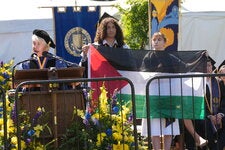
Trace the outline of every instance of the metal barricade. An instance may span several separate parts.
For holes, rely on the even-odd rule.
[[[49,141],[53,143],[53,148],[59,148],[63,142],[63,137],[75,136],[72,134],[67,134],[73,121],[82,123],[91,118],[91,114],[86,114],[83,119],[78,117],[81,109],[85,114],[88,110],[89,101],[85,92],[92,90],[92,83],[95,83],[95,87],[94,92],[98,95],[92,95],[98,97],[103,93],[108,97],[107,101],[112,100],[114,88],[113,83],[117,82],[116,87],[118,87],[118,95],[115,101],[119,104],[118,107],[112,108],[112,103],[108,105],[110,108],[110,116],[108,122],[112,121],[113,119],[120,110],[125,109],[123,104],[125,104],[126,100],[130,100],[132,105],[131,107],[132,129],[132,136],[133,138],[132,149],[140,149],[140,142],[142,142],[137,132],[137,110],[134,85],[129,79],[123,77],[113,78],[99,78],[89,79],[83,78],[59,80],[40,80],[23,82],[18,85],[14,93],[15,99],[15,121],[17,129],[17,148],[20,150],[23,145],[24,138],[22,135],[24,128],[21,128],[21,124],[24,120],[21,116],[21,110],[27,108],[30,119],[41,111],[36,109],[40,107],[42,112],[42,107],[51,115],[48,124],[53,131],[52,136],[41,135],[40,138],[44,142]],[[180,120],[180,136],[184,141],[184,128],[183,119],[189,119],[194,121],[198,119],[203,120],[205,119],[205,112],[204,97],[206,81],[205,80],[206,77],[216,77],[225,76],[225,74],[193,74],[189,73],[185,74],[162,75],[152,77],[146,84],[146,96],[145,102],[143,105],[143,112],[146,116],[141,119],[146,118],[147,122],[146,126],[151,127],[151,118],[175,118]],[[98,139],[100,140],[98,144],[102,144],[104,137],[108,136],[113,137],[113,127],[108,127],[109,130],[105,131],[100,124],[99,128],[94,128],[99,132],[92,132],[93,135],[99,133]],[[7,133],[7,117],[5,111],[3,111],[4,125],[4,149],[8,149],[10,145]],[[152,150],[152,129],[147,127],[147,145],[145,149]],[[124,124],[119,125],[122,132],[122,137],[116,137],[120,139],[119,141],[124,141],[128,136],[124,129],[127,128],[127,124],[122,121]],[[88,141],[76,142],[76,149],[90,149]],[[6,110],[5,90],[1,88],[1,100],[3,103],[3,110]],[[28,87],[32,85],[44,85],[43,92],[41,89],[32,91]],[[119,87],[124,87],[125,83],[128,85],[129,96],[123,93],[123,89]],[[95,108],[99,110],[101,106],[97,98],[97,102]],[[121,142],[121,149],[127,149],[126,144]],[[165,110],[160,110],[156,113],[154,109],[156,106]],[[162,90],[166,86],[167,93],[166,98]],[[187,101],[191,102],[190,109],[187,110]],[[109,149],[113,147],[113,142],[109,141],[109,145]],[[64,89],[69,85],[73,84],[72,89]],[[195,89],[200,89],[200,93],[204,95],[198,95]],[[85,127],[84,130],[90,133],[90,128]],[[171,126],[172,136],[174,136],[173,131],[173,126]],[[80,140],[83,140],[83,136],[79,135]],[[179,95],[174,95],[174,92],[179,92]],[[98,120],[102,114],[98,114]],[[189,89],[183,88],[188,85]],[[201,107],[195,108],[196,104]],[[196,83],[199,88],[194,87]],[[158,95],[153,92],[155,89]],[[120,116],[120,120],[125,119]],[[164,100],[167,100],[167,106]],[[185,148],[185,145],[180,145],[184,148]],[[166,83],[160,82],[162,81],[166,81]],[[92,120],[97,124],[96,120]],[[88,139],[87,135],[84,139]],[[104,91],[103,84],[106,91]],[[175,99],[178,103],[173,101]],[[97,138],[95,142],[97,143]]]
[[[158,118],[160,121],[160,135],[161,139],[160,143],[163,150],[164,149],[163,134],[162,128],[161,126],[163,122],[162,121],[164,118],[167,122],[167,119],[178,119],[180,128],[180,137],[182,141],[180,147],[181,149],[185,148],[185,144],[184,133],[184,129],[185,127],[183,123],[184,119],[192,120],[194,123],[196,119],[197,120],[205,120],[206,116],[205,104],[206,82],[206,77],[216,77],[225,76],[225,74],[204,74],[200,73],[196,74],[191,73],[181,74],[160,75],[152,77],[146,84],[146,100],[144,112],[146,113],[147,127],[147,145],[149,150],[153,149],[152,141],[151,137],[153,136],[152,131],[156,130],[151,128],[152,120]],[[175,129],[176,130],[173,124],[169,124],[171,125],[171,134],[174,138]],[[198,146],[194,142],[196,149]],[[208,131],[206,129],[206,136]],[[193,124],[195,129],[195,123]],[[142,127],[146,125],[142,125]],[[175,94],[178,93],[178,95]]]
[[[112,78],[96,78],[92,79],[80,78],[75,79],[41,80],[23,82],[18,85],[15,91],[15,99],[16,105],[15,109],[16,113],[16,118],[18,145],[18,149],[21,149],[23,137],[22,137],[24,128],[21,130],[21,123],[25,120],[21,115],[21,110],[25,109],[29,110],[29,117],[35,116],[37,112],[37,107],[41,108],[45,106],[45,112],[50,112],[52,118],[49,121],[49,126],[53,131],[52,137],[44,136],[40,138],[51,139],[49,143],[54,142],[54,148],[60,148],[68,149],[68,147],[63,147],[64,142],[63,139],[67,133],[69,127],[73,124],[72,119],[80,123],[84,126],[83,123],[91,118],[93,122],[88,122],[90,126],[83,128],[87,133],[91,130],[93,134],[92,135],[96,137],[96,141],[90,141],[89,137],[85,137],[88,141],[77,141],[75,149],[91,149],[90,142],[94,142],[100,145],[104,143],[104,138],[109,137],[107,141],[109,149],[116,145],[120,145],[120,149],[127,149],[127,145],[125,141],[131,141],[129,146],[133,149],[138,149],[138,140],[136,124],[136,119],[134,89],[134,85],[129,79],[122,77],[116,77]],[[93,117],[91,113],[87,113],[90,104],[86,94],[86,92],[92,90],[93,83],[97,86],[94,92],[98,94],[92,96],[97,96],[95,107],[99,112]],[[130,116],[123,116],[127,113],[123,92],[123,90],[119,88],[124,86],[125,83],[130,92],[129,101],[131,101]],[[44,85],[46,91],[30,91],[31,85]],[[114,81],[118,87],[118,95],[116,99],[111,91],[114,91],[113,87]],[[72,89],[65,90],[65,86],[75,84]],[[81,112],[86,113],[82,118],[78,117]],[[111,137],[117,137],[119,142],[115,143],[115,140]],[[100,118],[103,116],[108,113],[107,118]],[[98,120],[105,121],[104,125]],[[84,135],[79,135],[81,140]],[[115,135],[113,134],[117,132],[121,134]],[[107,130],[104,126],[108,124]],[[75,135],[68,134],[67,137]],[[73,127],[78,127],[78,123]],[[129,135],[134,138],[129,139]],[[129,117],[129,121],[125,117]],[[109,119],[107,120],[100,120],[102,119]],[[64,87],[61,90],[60,87]],[[90,110],[92,113],[94,110]],[[117,123],[115,120],[117,117]],[[115,131],[120,129],[121,131]],[[104,99],[100,101],[99,99]]]

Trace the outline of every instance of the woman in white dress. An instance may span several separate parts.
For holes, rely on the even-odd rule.
[[[170,150],[173,136],[181,134],[180,133],[179,124],[178,119],[170,119],[170,120],[163,118],[153,118],[155,119],[151,119],[151,135],[150,135],[152,139],[153,149],[156,150],[162,149],[166,150]],[[159,32],[157,32],[153,34],[151,41],[152,46],[153,50],[158,51],[163,51],[165,50],[166,40],[167,42],[165,35]],[[163,67],[164,64],[149,64],[150,59],[152,59],[150,55],[146,55],[144,59],[143,65],[147,64],[153,68],[157,68],[157,72],[160,72],[159,69],[160,71],[159,67]],[[148,136],[147,123],[147,119],[142,119],[142,128],[141,135],[146,137]],[[162,135],[164,140],[163,143],[164,147],[161,147],[161,139]],[[167,64],[166,64],[164,65],[169,65]],[[149,70],[147,71],[152,71],[150,70]]]

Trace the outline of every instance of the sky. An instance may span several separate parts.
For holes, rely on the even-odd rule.
[[[120,5],[125,5],[126,0],[119,0],[102,2],[98,1],[90,0],[6,0],[0,2],[0,20],[14,20],[27,19],[52,18],[52,11],[50,7],[57,6],[75,6],[75,4],[79,6],[92,6],[101,5],[102,7],[106,9],[104,10],[110,14],[112,14],[116,13],[116,10],[108,7],[103,7],[112,5],[116,3],[120,3]],[[225,0],[181,0],[182,2],[182,12],[189,11],[225,11],[224,4],[225,4]]]
[[[58,6],[76,6],[74,5],[81,6],[92,6],[101,5],[104,9],[104,5],[106,10],[107,11],[111,14],[115,12],[115,9],[109,9],[108,5],[109,6],[110,6],[116,3],[120,3],[122,4],[124,0],[119,0],[102,2],[91,0],[7,0],[3,2],[1,0],[0,5],[0,20],[12,20],[31,19],[37,19],[41,18],[44,19],[48,18],[52,18],[52,12],[51,7]]]

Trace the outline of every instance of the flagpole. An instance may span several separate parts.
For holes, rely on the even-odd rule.
[[[178,17],[179,17],[178,24],[178,34],[179,32],[177,39],[178,37],[178,49],[182,50],[183,49],[182,44],[179,43],[182,43],[182,35],[181,37],[182,33],[181,30],[182,32],[181,28],[182,30],[181,25],[181,20],[182,16],[181,9],[181,5],[183,2],[183,0],[179,0],[178,3],[179,9],[178,14],[179,12]]]
[[[148,13],[149,27],[149,34],[148,32],[149,36],[148,34],[149,40],[149,45],[151,50],[151,10],[152,12],[151,7],[151,0],[149,0],[148,3]]]

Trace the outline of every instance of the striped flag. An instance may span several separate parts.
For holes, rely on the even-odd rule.
[[[95,46],[91,45],[91,52],[89,57],[90,67],[89,74],[91,78],[102,77],[119,77],[121,76],[126,77],[132,81],[135,87],[135,92],[136,112],[137,118],[146,118],[146,98],[145,94],[146,88],[146,83],[153,77],[159,75],[170,75],[174,73],[147,72],[142,66],[143,59],[146,54],[155,51],[122,49],[116,48],[111,48],[99,46]],[[171,116],[175,118],[189,118],[202,119],[204,116],[204,87],[202,78],[189,78],[179,79],[165,79],[155,80],[151,83],[149,88],[151,117],[155,118]],[[199,72],[203,72],[206,67],[206,62],[205,51],[185,51],[177,52],[178,51],[169,53],[174,55],[177,58],[185,62],[191,62],[188,70],[179,67],[180,64],[175,64],[176,72],[180,72],[182,73],[190,71]],[[125,100],[130,100],[130,96],[131,92],[129,85],[125,82],[113,82],[108,85],[108,90],[111,94],[114,89],[118,88],[121,92],[121,97]],[[92,88],[97,88],[97,85],[91,84]],[[200,61],[195,62],[196,58]]]

